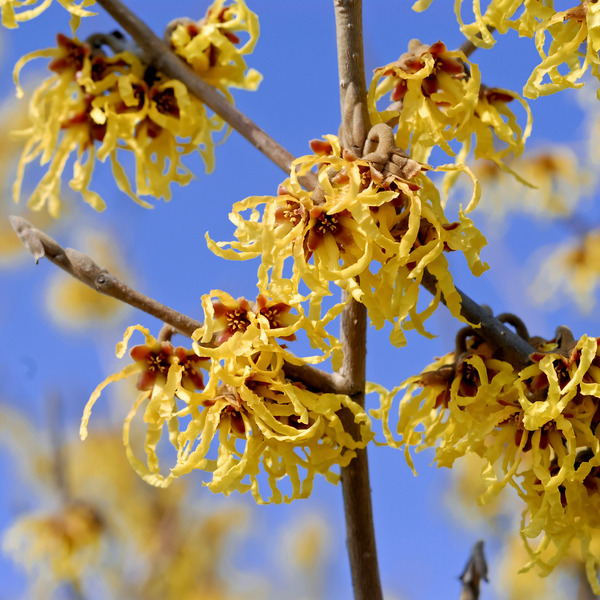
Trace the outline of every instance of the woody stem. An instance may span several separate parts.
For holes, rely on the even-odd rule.
[[[347,534],[347,545],[355,600],[381,600],[382,594],[379,572],[373,518],[367,452],[365,448],[356,450],[356,455],[347,467],[343,467],[341,475]],[[342,119],[341,136],[344,147],[352,150],[356,155],[361,156],[368,129],[368,114],[367,110],[362,37],[362,0],[334,0]],[[354,392],[352,399],[364,407],[365,399],[367,314],[365,306],[351,298],[341,314],[341,339],[344,355],[342,374],[347,380]],[[344,426],[353,436],[357,437],[357,424],[345,414]]]

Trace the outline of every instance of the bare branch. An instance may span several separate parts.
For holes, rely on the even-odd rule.
[[[311,365],[307,364],[300,366],[289,363],[285,363],[284,369],[287,377],[294,380],[300,381],[309,388],[320,392],[351,395],[352,389],[346,379],[340,373],[329,373]]]
[[[342,468],[341,476],[347,533],[347,543],[355,600],[380,600],[382,595],[374,530],[367,453],[366,449],[361,449],[347,467]],[[357,156],[362,156],[367,133],[370,127],[367,107],[362,38],[362,0],[334,0],[337,40],[341,108],[342,114],[340,135],[343,147],[349,149]],[[364,406],[366,354],[366,331],[367,315],[365,306],[351,299],[342,312],[340,338],[342,343],[344,358],[341,374],[348,381],[354,400]],[[345,414],[341,416],[346,431],[356,437],[357,427],[351,415]]]
[[[334,0],[337,37],[337,47],[342,124],[340,137],[343,147],[351,150],[356,157],[362,157],[364,144],[370,127],[367,103],[367,92],[364,68],[362,18],[362,0]]]
[[[488,581],[487,577],[488,573],[488,568],[483,549],[484,543],[481,539],[473,547],[469,560],[463,572],[460,577],[462,584],[461,594],[459,600],[479,600],[480,594],[480,586],[481,580]]]
[[[492,316],[485,308],[478,304],[463,292],[457,288],[457,292],[461,295],[461,314],[469,323],[480,326],[477,331],[490,345],[494,350],[498,350],[503,359],[510,363],[519,371],[531,363],[530,356],[535,350],[528,342],[507,327],[500,321]],[[437,292],[437,281],[435,277],[426,271],[423,277],[422,284],[434,296]],[[445,303],[443,296],[441,301]]]
[[[143,51],[145,62],[164,74],[185,84],[189,91],[228,123],[262,153],[285,172],[289,174],[294,156],[272,138],[199,76],[179,57],[141,20],[119,0],[97,0],[99,4],[127,31]],[[309,174],[300,180],[310,189],[316,187],[317,181],[313,174]]]
[[[99,266],[88,256],[76,250],[68,248],[64,249],[51,237],[34,227],[26,220],[17,216],[10,216],[9,220],[13,228],[23,243],[33,254],[37,263],[43,256],[78,280],[99,292],[117,299],[156,317],[174,328],[181,333],[190,337],[195,330],[202,326],[202,323],[172,309],[134,290]]]

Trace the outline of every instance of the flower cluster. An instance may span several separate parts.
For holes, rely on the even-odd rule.
[[[482,188],[482,199],[478,208],[489,213],[492,218],[500,219],[510,212],[530,213],[542,219],[563,218],[572,214],[579,201],[588,188],[592,175],[589,169],[582,166],[580,160],[572,149],[564,145],[556,145],[537,150],[527,151],[515,160],[511,160],[506,163],[511,172],[507,172],[496,163],[489,161],[478,161],[472,164],[471,168]]]
[[[574,6],[565,10],[557,10],[549,0],[492,0],[482,12],[480,0],[473,0],[472,10],[474,19],[473,23],[464,23],[461,14],[463,0],[457,0],[456,5],[457,18],[463,33],[476,46],[487,48],[492,47],[495,42],[491,31],[495,30],[504,34],[510,29],[516,30],[520,36],[535,37],[535,44],[542,61],[533,71],[523,90],[525,97],[534,98],[568,88],[582,86],[581,78],[589,68],[594,77],[600,78],[600,61],[598,54],[600,49],[599,24],[600,7],[595,0],[573,0]],[[424,10],[431,4],[431,0],[420,0],[413,5],[414,10]],[[551,43],[546,44],[546,35],[551,38]],[[561,67],[568,72],[562,75]]]
[[[461,209],[458,221],[450,222],[444,214],[438,192],[431,181],[418,173],[423,167],[393,147],[391,154],[380,152],[387,131],[393,144],[392,130],[380,123],[369,135],[378,138],[377,148],[360,159],[341,149],[338,139],[331,135],[325,136],[326,140],[313,143],[316,154],[295,160],[289,179],[280,186],[278,196],[251,197],[234,205],[230,218],[237,227],[235,234],[237,241],[216,243],[207,237],[210,249],[221,257],[232,260],[243,260],[260,257],[259,287],[266,289],[270,283],[297,296],[302,281],[310,290],[311,317],[318,319],[323,298],[330,294],[330,283],[334,283],[367,308],[373,324],[379,329],[387,322],[392,324],[391,342],[398,346],[406,344],[403,329],[413,328],[424,334],[423,320],[432,313],[439,302],[439,294],[421,314],[417,310],[420,284],[426,269],[437,278],[440,291],[453,314],[460,315],[460,299],[448,270],[446,251],[462,250],[474,275],[479,275],[487,268],[478,258],[485,239]],[[314,167],[318,168],[319,187],[312,194],[303,188],[298,179]],[[287,259],[292,259],[291,279],[285,279]],[[477,203],[477,189],[467,211]],[[250,214],[246,219],[243,213],[249,210]]]
[[[13,555],[15,560],[24,564],[30,569],[44,565],[49,569],[54,579],[70,582],[75,585],[79,582],[81,574],[90,563],[95,561],[100,553],[103,524],[95,508],[83,502],[72,502],[53,515],[31,515],[20,520],[8,530],[3,541],[3,550]]]
[[[599,562],[588,549],[592,534],[600,527],[597,517],[600,499],[595,492],[599,489],[600,441],[595,433],[600,420],[600,350],[597,339],[584,336],[576,343],[566,328],[558,328],[556,340],[529,339],[539,350],[531,355],[532,364],[518,372],[508,363],[498,358],[495,351],[471,329],[463,330],[457,340],[457,350],[438,360],[418,376],[412,377],[390,393],[372,384],[369,389],[381,393],[381,407],[371,414],[383,421],[385,437],[390,445],[402,446],[410,466],[414,469],[409,451],[411,446],[421,449],[435,447],[435,461],[440,466],[451,467],[455,460],[473,452],[484,461],[481,476],[487,488],[479,501],[484,502],[494,497],[509,483],[527,504],[524,514],[522,534],[525,540],[542,536],[535,550],[530,549],[532,563],[549,570],[557,564],[573,540],[579,540],[591,583],[596,593],[600,590],[595,574]],[[393,398],[402,388],[407,390],[401,402],[397,425],[398,439],[392,434],[389,420]]]
[[[397,122],[396,142],[398,146],[408,149],[413,159],[426,162],[434,146],[438,146],[450,156],[456,155],[450,142],[456,141],[461,145],[456,162],[463,162],[471,147],[474,138],[474,158],[486,158],[499,163],[510,154],[517,156],[522,152],[531,128],[531,113],[526,103],[514,92],[482,85],[478,66],[468,61],[462,51],[449,51],[442,42],[426,45],[415,39],[410,42],[408,51],[393,63],[376,69],[369,91],[369,110],[373,122]],[[515,99],[521,103],[527,113],[526,128],[522,130],[508,104]],[[376,104],[389,93],[392,104],[380,111]]]
[[[209,118],[202,103],[191,96],[181,82],[165,79],[131,53],[124,50],[111,57],[92,51],[91,45],[58,35],[58,48],[27,55],[18,63],[17,69],[34,55],[54,57],[48,67],[56,73],[34,92],[30,105],[31,127],[21,133],[27,138],[13,191],[16,202],[19,198],[26,165],[36,160],[49,166],[30,198],[29,205],[33,210],[39,210],[47,204],[53,217],[59,217],[62,173],[71,154],[76,153],[70,187],[82,194],[85,201],[99,211],[105,209],[105,203],[96,192],[89,189],[95,161],[110,158],[115,179],[119,188],[140,204],[151,207],[137,196],[147,194],[170,199],[169,184],[173,181],[182,184],[189,182],[192,174],[181,165],[181,155],[192,152],[199,146],[209,169],[212,162],[212,144],[211,133],[222,128],[222,123],[216,118]],[[135,193],[118,157],[120,148],[133,153],[136,160]]]
[[[3,26],[9,28],[17,28],[19,22],[27,21],[36,17],[43,12],[52,4],[52,0],[3,0],[0,6],[1,21]],[[74,32],[77,28],[81,17],[92,16],[96,14],[84,9],[95,4],[95,0],[82,0],[78,3],[73,0],[58,0],[63,7],[72,14],[71,25]]]
[[[207,82],[221,91],[231,100],[230,87],[255,90],[263,77],[256,70],[248,68],[243,56],[252,52],[258,39],[259,25],[257,16],[248,8],[243,0],[236,0],[230,4],[227,0],[217,0],[209,8],[205,17],[197,22],[186,19],[177,19],[167,29],[167,40],[174,52],[180,56]],[[248,39],[243,44],[239,34],[247,35]]]
[[[582,0],[579,5],[564,11],[553,11],[549,15],[546,7],[544,16],[536,27],[535,41],[542,60],[532,73],[524,88],[524,95],[533,98],[569,88],[577,88],[583,86],[581,79],[589,68],[593,76],[600,80],[600,59],[598,55],[600,48],[600,7],[595,0]],[[547,34],[552,40],[546,49],[545,38]],[[567,71],[564,75],[559,71],[562,64]]]
[[[99,385],[92,395],[85,409],[81,427],[81,438],[87,437],[87,425],[93,405],[106,385],[139,372],[137,386],[142,392],[125,420],[124,437],[127,455],[133,467],[148,483],[166,487],[174,479],[197,468],[213,474],[208,486],[213,492],[251,491],[258,502],[267,501],[261,485],[261,467],[271,492],[268,502],[280,502],[310,495],[315,474],[319,473],[335,482],[339,476],[332,469],[337,465],[347,465],[359,447],[364,447],[372,437],[369,419],[361,407],[345,395],[314,392],[286,376],[285,363],[302,365],[331,357],[334,368],[339,368],[340,356],[339,342],[324,332],[323,323],[311,321],[303,315],[301,306],[295,307],[260,296],[255,303],[235,299],[222,292],[214,292],[202,298],[207,322],[194,335],[194,350],[174,349],[169,342],[159,342],[140,326],[129,327],[116,355],[122,356],[135,329],[144,334],[147,342],[130,350],[134,362]],[[131,424],[138,410],[144,404],[146,462],[135,457],[130,440]],[[319,348],[320,356],[301,358],[293,355],[278,340],[293,341],[298,330],[303,330],[313,346]],[[177,452],[177,461],[167,476],[160,472],[157,447],[164,429]],[[359,434],[357,440],[344,430],[342,417],[345,412],[358,424]],[[279,486],[283,477],[290,479],[291,491],[284,496]],[[199,369],[208,370],[203,378]]]
[[[529,290],[531,298],[538,304],[554,301],[559,297],[559,292],[574,301],[581,311],[590,313],[596,303],[596,294],[600,281],[600,230],[594,229],[567,243],[548,248],[544,254],[544,260]]]
[[[464,0],[456,0],[455,7],[456,16],[462,32],[474,45],[484,48],[490,48],[496,43],[490,29],[495,29],[500,33],[505,33],[510,29],[516,29],[521,36],[533,37],[539,20],[555,12],[551,3],[546,0],[492,0],[488,2],[484,12],[482,11],[481,0],[472,0],[473,23],[465,23],[462,16]],[[413,10],[420,11],[426,10],[433,0],[419,0],[413,4]],[[524,9],[517,15],[520,8]]]
[[[169,200],[171,182],[185,186],[193,176],[182,160],[182,156],[199,151],[208,172],[214,165],[214,135],[226,127],[218,115],[209,115],[205,106],[180,81],[169,79],[141,61],[118,34],[91,36],[86,43],[59,35],[57,48],[34,52],[22,58],[15,68],[16,76],[26,62],[40,56],[52,58],[48,68],[55,73],[34,92],[29,109],[31,126],[20,133],[26,140],[13,191],[15,201],[19,200],[26,165],[37,160],[48,168],[29,199],[30,208],[38,210],[47,204],[53,217],[59,216],[62,173],[70,156],[75,155],[70,186],[98,211],[104,210],[105,202],[90,187],[95,161],[109,158],[117,186],[138,203],[149,208],[150,204],[138,197],[146,195]],[[245,74],[246,66],[239,53],[248,52],[257,35],[257,25],[242,1],[225,8],[220,0],[210,10],[205,24],[178,25],[171,34],[175,51],[191,62],[198,73],[209,78],[224,93],[230,85],[255,90],[261,76],[252,70]],[[135,176],[131,182],[121,163],[123,151],[132,153],[135,159]],[[252,38],[240,49],[236,48],[233,30],[249,27]],[[107,45],[115,52],[110,57],[101,49]],[[205,56],[207,63],[202,66],[200,56]],[[237,16],[242,11],[245,15],[241,22]]]
[[[27,485],[27,504],[19,508],[12,524],[2,532],[2,551],[27,572],[26,591],[22,597],[45,599],[62,597],[70,589],[73,595],[109,598],[143,598],[147,600],[189,600],[193,598],[248,599],[260,597],[256,590],[266,588],[267,583],[262,574],[254,573],[251,581],[241,593],[232,581],[244,576],[244,572],[232,571],[231,558],[239,546],[240,536],[246,537],[251,506],[232,503],[212,506],[207,497],[198,502],[198,495],[183,481],[167,490],[150,487],[135,474],[123,454],[122,433],[113,427],[96,429],[93,436],[83,445],[69,436],[47,435],[48,430],[2,406],[0,424],[4,446],[18,462],[22,483]],[[23,496],[22,489],[8,491],[7,497]],[[47,438],[55,438],[50,446]]]

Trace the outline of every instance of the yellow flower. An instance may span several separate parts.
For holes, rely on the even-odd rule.
[[[581,0],[580,4],[564,11],[558,12],[554,11],[546,16],[536,28],[535,42],[542,61],[534,70],[524,88],[524,96],[535,99],[540,95],[550,94],[568,88],[580,88],[584,83],[579,81],[590,67],[593,76],[600,79],[600,59],[598,55],[600,48],[600,7],[595,0]],[[545,46],[545,37],[547,33],[552,38],[547,50]],[[567,74],[562,74],[561,70],[567,70]],[[551,81],[544,81],[546,77]],[[562,65],[566,66],[559,70]]]
[[[470,166],[482,187],[482,198],[479,208],[490,213],[491,218],[500,219],[510,212],[515,211],[530,213],[543,218],[565,217],[571,214],[592,178],[589,171],[581,167],[580,160],[568,146],[553,146],[526,152],[517,159],[507,161],[506,166],[490,161],[476,161]]]
[[[480,0],[472,0],[473,23],[464,23],[462,16],[463,0],[455,0],[455,10],[462,33],[476,46],[490,48],[496,43],[489,28],[493,28],[504,34],[510,29],[516,30],[520,36],[535,37],[536,48],[542,60],[532,73],[523,90],[524,96],[531,99],[568,88],[580,88],[583,84],[580,80],[589,67],[593,76],[600,79],[600,60],[598,56],[600,48],[600,8],[595,0],[573,0],[574,7],[559,11],[553,7],[553,3],[546,0],[491,0],[483,13]],[[412,5],[415,10],[425,10],[432,0],[421,0]],[[552,38],[546,49],[546,33]]]
[[[17,28],[19,22],[27,21],[33,19],[46,10],[51,4],[53,0],[2,0],[0,7],[2,26],[9,28]],[[81,17],[92,16],[96,14],[85,10],[85,7],[95,4],[95,0],[82,0],[78,3],[73,0],[58,0],[63,7],[72,14],[71,27],[74,32],[77,28]]]
[[[221,91],[230,99],[229,86],[254,91],[263,77],[255,69],[248,69],[243,56],[252,52],[257,41],[259,33],[258,17],[246,5],[243,0],[217,0],[209,8],[205,17],[197,22],[189,20],[176,21],[168,38],[174,52],[180,56],[206,81]],[[248,38],[244,44],[238,34]]]
[[[531,355],[533,364],[516,373],[510,364],[494,358],[494,353],[470,328],[457,337],[457,357],[452,353],[440,359],[420,375],[412,378],[390,392],[371,384],[367,390],[380,393],[381,405],[372,415],[382,420],[384,433],[389,446],[403,446],[408,463],[413,468],[409,447],[436,447],[435,460],[439,466],[452,466],[456,459],[472,452],[483,459],[481,478],[487,488],[478,501],[484,503],[494,498],[509,483],[527,504],[523,517],[522,534],[531,555],[530,566],[537,563],[546,575],[558,564],[576,538],[580,542],[589,580],[595,593],[600,593],[596,572],[600,564],[589,545],[600,528],[600,441],[596,435],[600,417],[600,352],[597,339],[584,336],[576,343],[568,332],[557,330],[556,340],[535,342],[540,350]],[[401,402],[397,425],[398,439],[391,433],[390,414],[395,393],[404,388],[408,388]],[[531,549],[529,539],[535,540],[539,537],[535,549]]]
[[[93,507],[84,503],[70,503],[54,515],[34,515],[22,518],[6,532],[3,543],[4,550],[12,554],[15,560],[23,564],[30,570],[43,568],[48,571],[51,579],[57,581],[68,581],[78,586],[81,577],[86,568],[95,562],[100,550],[100,539],[103,527],[101,518]]]
[[[591,541],[599,533],[600,521],[597,515],[600,507],[600,442],[595,434],[600,418],[600,352],[597,339],[584,335],[578,342],[563,343],[556,350],[531,355],[534,363],[521,371],[517,382],[518,400],[523,410],[521,419],[523,430],[528,436],[523,452],[531,448],[531,466],[519,473],[519,482],[513,485],[527,505],[522,521],[522,536],[531,557],[528,567],[537,564],[546,575],[566,556],[573,541],[578,540],[586,567],[587,577],[595,594],[600,593],[597,572],[600,565],[596,554],[590,550]],[[536,540],[536,549],[531,548],[530,540]]]
[[[492,32],[488,29],[492,28],[503,34],[510,29],[516,29],[520,36],[533,37],[539,21],[555,13],[553,9],[546,0],[490,0],[487,4],[484,12],[481,7],[481,0],[472,0],[473,23],[466,23],[462,16],[464,0],[455,0],[455,11],[461,31],[476,47],[491,48],[495,43]],[[426,10],[433,0],[419,0],[413,4],[413,10],[420,12]],[[524,8],[522,12],[518,12],[520,8]]]
[[[127,348],[127,344],[134,331],[139,331],[145,336],[146,344],[133,347],[130,353],[135,362],[128,365],[118,373],[111,375],[95,389],[84,410],[80,430],[81,439],[87,438],[87,426],[93,406],[104,388],[111,383],[139,373],[137,386],[141,393],[135,403],[134,408],[126,420],[124,436],[127,455],[136,470],[139,462],[133,455],[129,443],[129,424],[138,408],[143,402],[148,401],[144,416],[145,421],[148,425],[145,442],[145,446],[152,475],[148,482],[159,485],[164,479],[158,473],[158,458],[156,448],[162,436],[164,425],[168,428],[170,437],[177,434],[177,398],[188,399],[193,392],[204,385],[199,369],[205,361],[192,352],[183,348],[175,348],[168,342],[160,342],[150,335],[147,329],[138,325],[129,327],[126,331],[122,342],[117,345],[117,357],[122,358]]]
[[[494,358],[490,347],[473,333],[466,338],[466,347],[457,355],[451,353],[438,360],[419,375],[410,378],[390,392],[375,384],[369,384],[368,390],[380,394],[380,408],[371,412],[372,417],[382,420],[384,434],[388,444],[394,447],[404,447],[404,453],[409,466],[415,471],[409,449],[412,445],[419,451],[427,447],[436,448],[435,462],[440,466],[451,467],[456,459],[472,451],[486,460],[482,475],[487,484],[486,493],[491,494],[489,487],[496,478],[493,472],[493,467],[507,443],[505,465],[508,460],[514,460],[514,454],[519,448],[519,441],[515,442],[514,432],[507,435],[502,425],[516,412],[513,405],[516,400],[515,380],[517,376],[510,364]],[[407,389],[400,403],[396,432],[401,436],[397,440],[392,432],[390,422],[392,405],[397,392]],[[507,475],[493,490],[498,493],[511,477]],[[487,437],[499,429],[497,439],[491,447]]]
[[[211,506],[206,500],[199,502],[197,495],[183,482],[166,490],[158,490],[145,484],[134,472],[123,455],[122,435],[111,428],[98,431],[83,445],[63,436],[56,436],[57,446],[49,450],[46,437],[40,434],[39,426],[10,411],[1,410],[2,439],[17,461],[21,483],[31,484],[30,502],[54,503],[60,493],[61,507],[19,515],[3,536],[4,547],[13,560],[27,569],[27,598],[53,598],[66,590],[83,595],[96,593],[101,580],[101,596],[108,598],[130,598],[132,593],[147,600],[178,600],[259,598],[266,585],[263,575],[253,574],[252,581],[241,594],[232,581],[244,576],[230,565],[233,546],[248,535],[246,524],[250,520],[249,507],[234,504]],[[123,571],[131,573],[132,577],[123,578]]]
[[[189,93],[181,82],[166,79],[128,52],[121,52],[109,57],[101,51],[92,51],[88,44],[59,35],[57,48],[35,52],[21,59],[15,69],[15,76],[27,61],[37,56],[52,57],[49,68],[56,73],[34,92],[29,109],[31,126],[20,134],[27,139],[19,164],[13,195],[18,202],[27,164],[37,160],[43,165],[48,164],[47,170],[31,196],[28,204],[35,211],[47,204],[50,215],[59,217],[62,173],[70,156],[76,154],[70,187],[82,194],[84,200],[100,212],[106,205],[98,194],[89,189],[96,157],[102,161],[109,157],[118,187],[142,206],[152,207],[138,195],[149,195],[171,199],[170,184],[174,182],[185,186],[193,176],[182,163],[182,156],[198,150],[209,171],[213,166],[213,134],[225,127],[218,116],[209,117],[203,104]],[[135,192],[119,160],[121,151],[134,153],[135,158]]]
[[[576,597],[577,593],[577,587],[573,581],[571,585],[565,585],[565,574],[572,575],[574,565],[569,563],[567,568],[563,568],[549,577],[542,577],[534,571],[530,570],[524,571],[522,566],[528,561],[528,554],[519,536],[511,535],[503,544],[503,548],[497,569],[497,577],[493,578],[498,595],[505,600],[521,600],[525,598],[552,600],[559,600]]]
[[[11,136],[11,131],[16,127],[24,127],[27,122],[27,114],[25,108],[11,100],[0,104],[0,191],[4,192],[7,197],[10,193],[10,185],[16,168],[18,154],[23,150],[23,144]],[[9,215],[18,214],[32,221],[38,228],[44,229],[52,225],[48,213],[26,214],[27,209],[16,207],[9,202],[3,202],[0,206],[0,268],[15,268],[20,266],[21,259],[26,259],[27,251],[15,233],[8,219]]]
[[[531,560],[523,568],[528,569],[535,566],[542,576],[549,575],[561,562],[571,559],[572,552],[576,549],[581,558],[590,587],[595,595],[600,594],[598,579],[600,564],[598,557],[598,535],[600,531],[600,520],[597,513],[600,508],[600,469],[597,465],[590,470],[587,466],[590,453],[583,450],[579,455],[575,464],[575,475],[564,482],[556,488],[549,489],[543,486],[533,471],[525,474],[522,495],[528,506],[524,512],[521,536]],[[587,475],[581,472],[584,465]]]
[[[226,293],[218,290],[214,290],[203,297],[202,301],[205,317],[204,328],[198,334],[201,343],[221,345],[228,341],[237,333],[235,344],[230,343],[232,353],[240,351],[245,352],[247,348],[244,341],[247,337],[251,342],[258,330],[262,342],[267,343],[272,338],[288,341],[296,341],[296,332],[301,331],[308,339],[312,347],[320,350],[321,354],[313,357],[303,357],[300,363],[317,363],[331,357],[333,369],[338,370],[341,366],[342,357],[340,342],[326,331],[327,319],[314,320],[306,318],[301,304],[295,303],[290,304],[269,299],[265,294],[260,294],[254,304],[243,298],[236,300]]]
[[[481,472],[487,465],[487,460],[475,453],[467,452],[461,459],[454,462],[450,475],[450,482],[444,497],[444,504],[453,520],[469,530],[481,532],[482,528],[487,528],[495,534],[503,535],[507,522],[515,521],[515,515],[519,515],[522,508],[522,503],[512,488],[506,488],[500,493],[492,498],[487,499],[484,505],[476,501],[487,492],[487,483],[481,476]]]
[[[333,483],[337,482],[338,474],[331,469],[337,465],[346,466],[353,457],[355,448],[364,446],[372,438],[368,419],[363,410],[346,396],[314,393],[293,382],[287,381],[283,373],[281,354],[264,349],[254,357],[232,357],[229,350],[225,349],[218,354],[214,354],[207,386],[203,392],[194,396],[190,402],[191,422],[179,437],[179,456],[172,475],[178,476],[198,468],[214,473],[208,486],[213,492],[251,491],[257,502],[280,502],[310,495],[315,474],[320,473]],[[356,441],[344,431],[339,415],[340,410],[349,410],[360,427],[360,439]],[[258,480],[262,465],[270,488],[270,498],[261,489]],[[217,459],[210,459],[209,446],[215,436],[219,441]],[[289,478],[291,491],[283,497],[278,483],[284,477]]]
[[[593,230],[588,232],[580,238],[546,251],[546,255],[537,275],[529,290],[531,298],[538,304],[542,304],[558,298],[558,292],[562,292],[577,304],[580,310],[589,313],[596,304],[596,292],[600,277],[600,230]]]
[[[132,349],[131,356],[136,362],[108,378],[96,388],[85,409],[81,427],[81,437],[85,440],[91,409],[105,386],[139,372],[138,387],[142,391],[125,420],[123,434],[127,456],[135,470],[149,483],[164,487],[183,474],[198,468],[213,474],[208,486],[213,492],[251,491],[258,502],[266,501],[267,496],[259,482],[263,470],[271,491],[268,501],[279,502],[310,495],[315,474],[320,473],[333,483],[339,479],[334,467],[349,464],[357,448],[364,447],[372,437],[369,420],[364,410],[347,396],[312,392],[299,383],[288,380],[283,369],[286,362],[299,365],[332,358],[332,365],[339,367],[340,357],[339,342],[324,332],[322,323],[310,323],[298,306],[291,307],[261,295],[254,306],[244,299],[236,300],[223,292],[216,291],[202,298],[207,323],[194,333],[194,353],[156,340],[141,326],[128,327],[123,342],[117,346],[117,355],[122,356],[132,332],[138,329],[146,338],[146,344]],[[130,442],[131,423],[142,404],[147,404],[144,413],[146,462],[136,458]],[[291,341],[300,328],[321,352],[318,356],[302,358],[292,355],[277,339]],[[165,427],[171,443],[177,451],[177,461],[168,475],[161,474],[156,449]],[[348,411],[359,425],[360,434],[358,441],[344,431],[340,413]],[[289,479],[292,491],[284,497],[279,487],[281,478]],[[200,366],[209,370],[206,385],[196,369]]]
[[[209,248],[219,256],[233,261],[262,257],[258,273],[260,288],[267,289],[270,283],[297,295],[302,282],[310,288],[310,319],[318,320],[323,298],[331,294],[329,286],[334,283],[368,308],[371,320],[378,329],[388,322],[393,324],[391,339],[396,346],[405,344],[403,329],[414,329],[425,334],[423,323],[439,303],[439,294],[421,314],[416,308],[421,280],[426,269],[436,277],[449,308],[456,317],[460,314],[460,300],[449,273],[445,252],[459,250],[463,252],[473,273],[478,276],[487,268],[478,257],[485,240],[461,208],[458,222],[449,222],[443,211],[438,191],[427,177],[418,174],[411,180],[381,172],[372,162],[342,153],[338,139],[330,134],[324,142],[318,142],[319,154],[296,159],[290,177],[280,187],[278,196],[252,197],[235,204],[229,219],[237,226],[235,234],[237,241],[215,243],[207,236]],[[320,187],[313,193],[304,190],[297,179],[316,166],[318,170]],[[291,280],[284,278],[288,258],[293,262]],[[471,209],[477,202],[477,189],[467,210]],[[250,209],[249,218],[242,214]]]
[[[531,113],[527,104],[515,92],[482,86],[478,67],[467,59],[461,51],[448,51],[441,41],[430,46],[413,39],[409,44],[409,50],[393,63],[376,69],[369,91],[369,110],[373,123],[397,121],[396,144],[408,150],[413,159],[426,162],[435,145],[452,157],[456,153],[450,142],[460,142],[457,164],[463,163],[474,139],[474,156],[499,162],[510,154],[520,155],[531,129]],[[516,116],[508,107],[508,103],[516,99],[527,112],[527,122],[524,132],[519,125]],[[377,109],[377,104],[389,91],[392,104],[382,111]]]

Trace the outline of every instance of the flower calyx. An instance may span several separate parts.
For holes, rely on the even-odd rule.
[[[396,146],[392,128],[383,122],[375,125],[370,129],[365,142],[362,160],[369,161],[373,179],[383,181],[391,177],[399,177],[405,179],[411,179],[425,168],[422,165],[409,157],[404,150]]]

